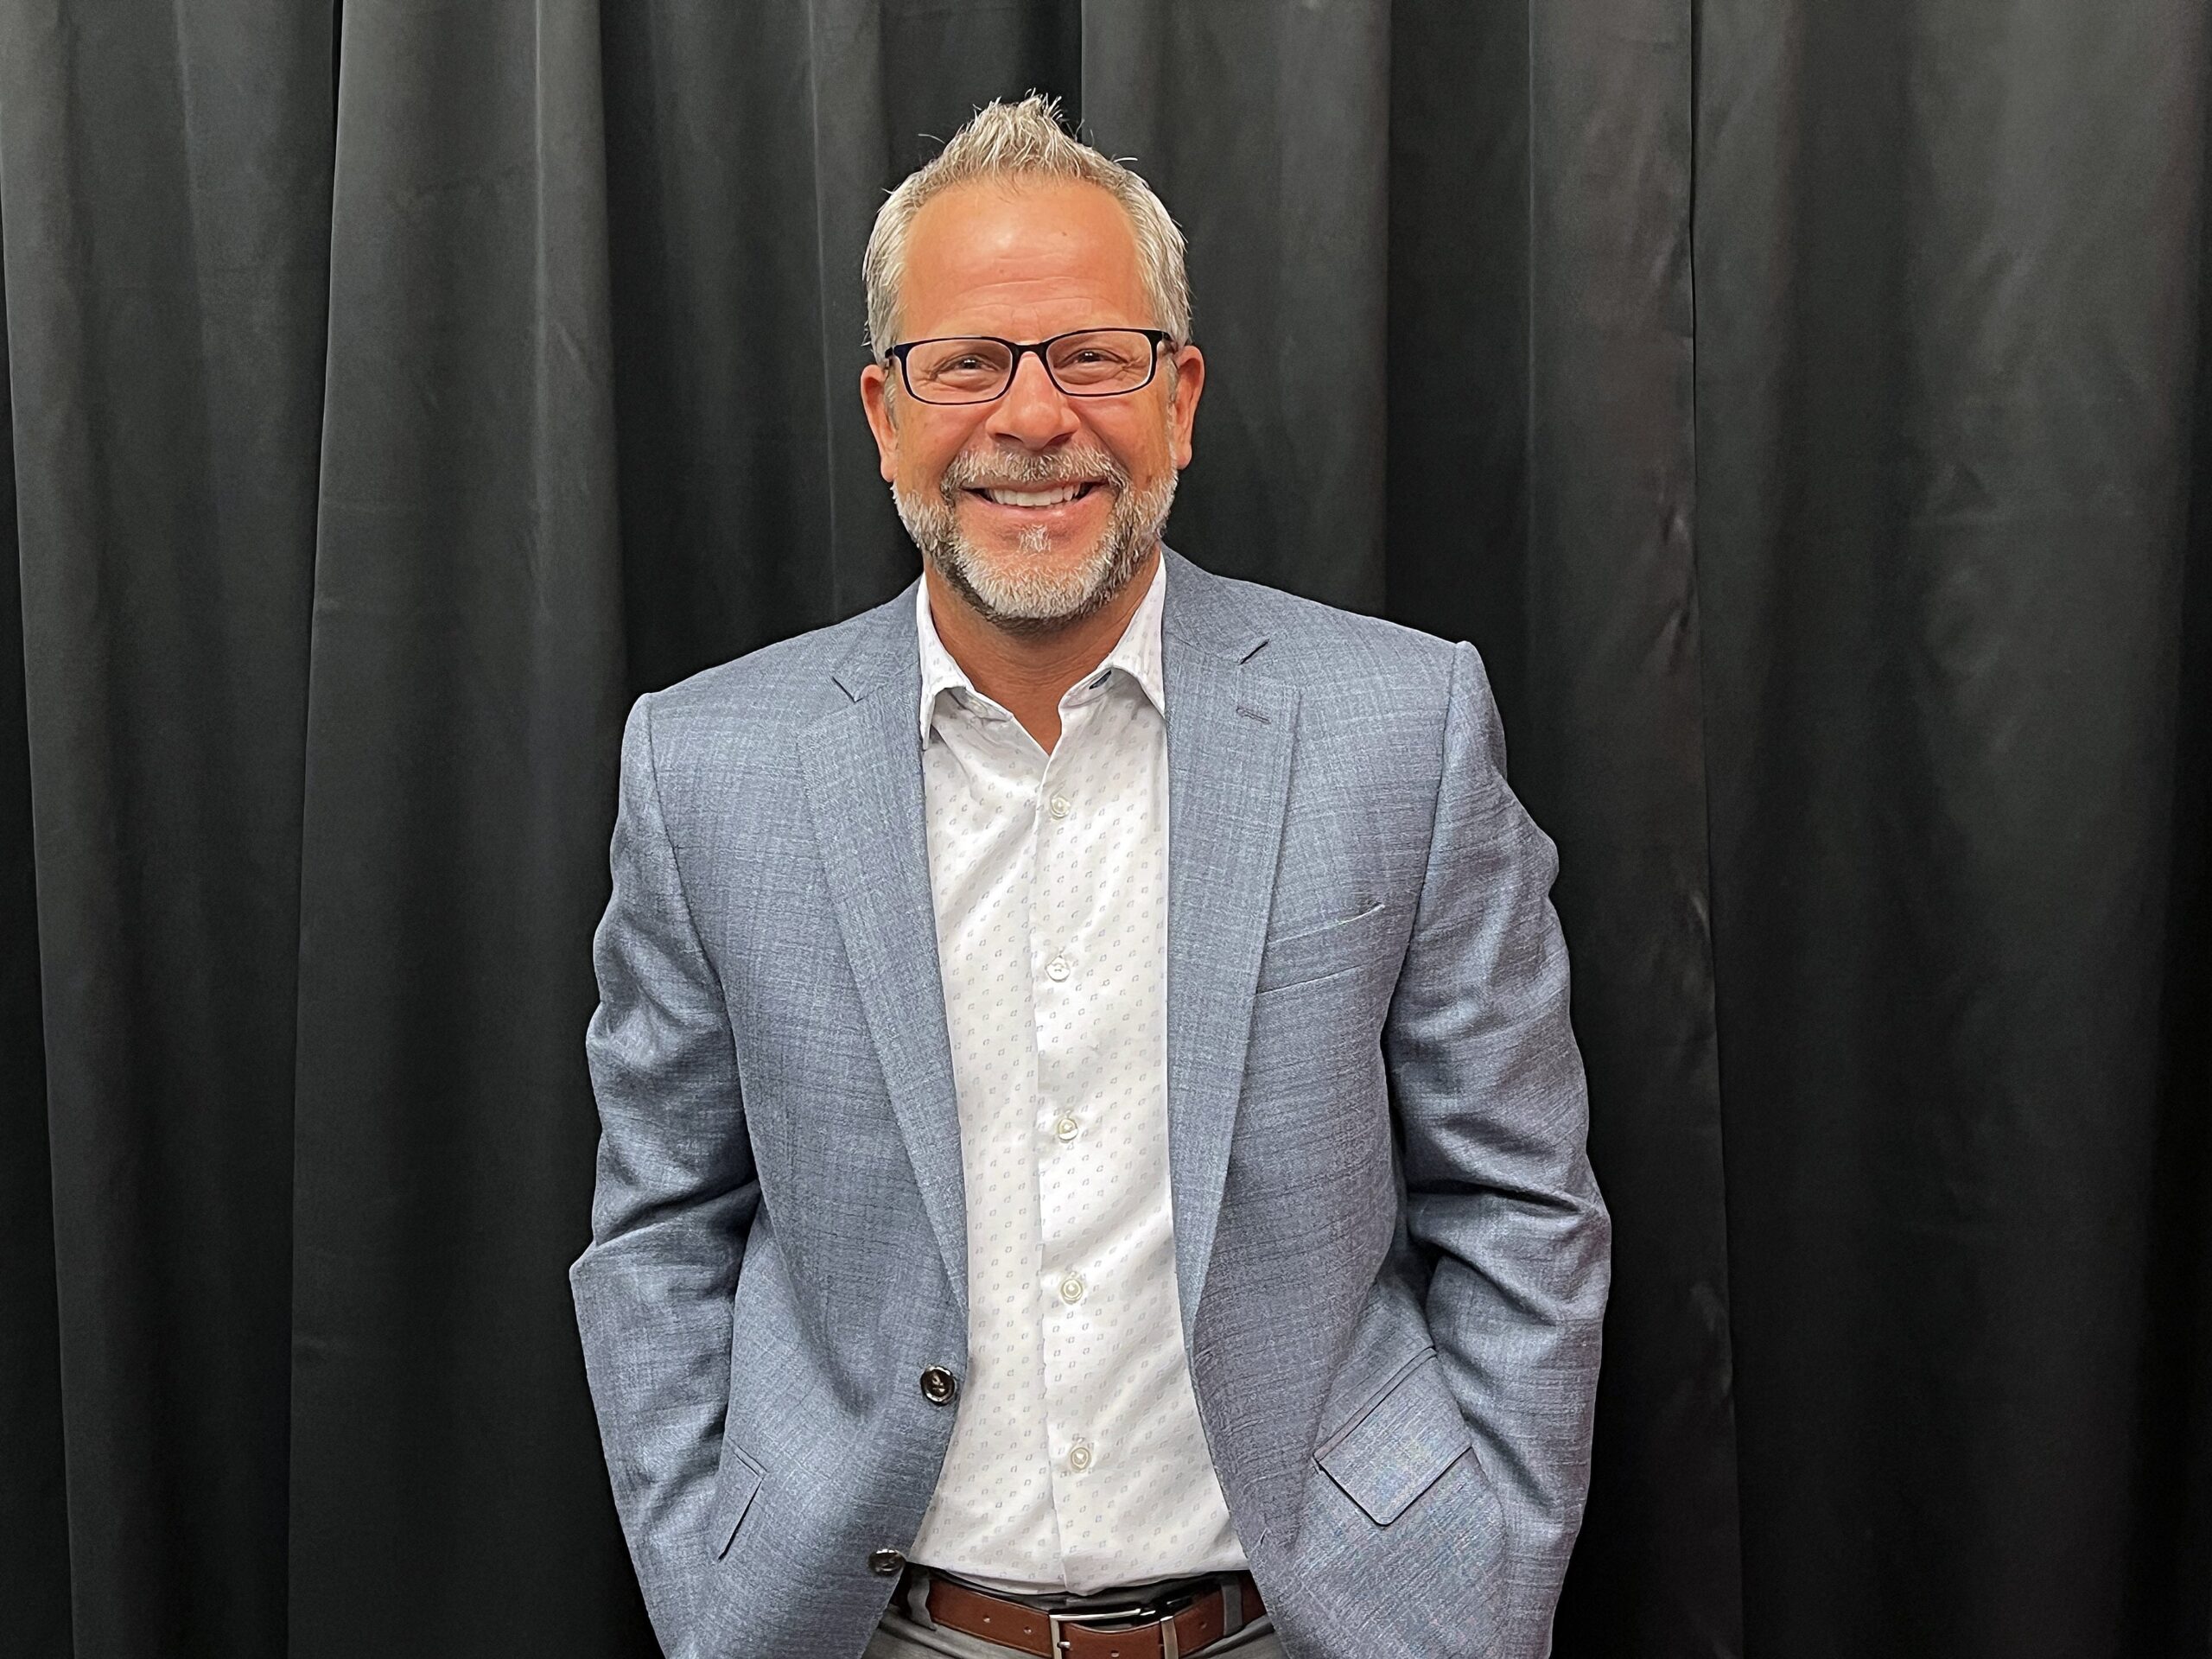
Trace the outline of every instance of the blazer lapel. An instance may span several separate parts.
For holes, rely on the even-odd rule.
[[[964,1196],[957,1100],[944,1014],[931,888],[918,722],[918,662],[912,589],[881,610],[882,626],[842,664],[836,677],[855,701],[816,724],[801,740],[801,760],[811,818],[846,952],[857,982],[863,1015],[884,1071],[892,1104],[963,1317],[968,1306]]]
[[[1163,630],[1170,780],[1167,1101],[1179,1290],[1185,1342],[1191,1343],[1216,1232],[1282,830],[1299,699],[1295,688],[1255,671],[1248,661],[1265,643],[1224,586],[1171,550]],[[917,711],[918,667],[911,588],[836,671],[853,702],[821,720],[802,740],[801,763],[812,821],[842,940],[910,1160],[963,1318],[967,1315],[966,1222],[957,1100],[945,1022],[931,891]]]
[[[1271,906],[1290,772],[1298,700],[1296,688],[1262,676],[1246,664],[1266,639],[1249,626],[1225,586],[1171,551],[1163,628],[1170,782],[1167,1086],[1171,1170],[1179,1298],[1186,1344],[1191,1344],[1215,1237],[1236,1112],[1241,1094],[1257,971]]]

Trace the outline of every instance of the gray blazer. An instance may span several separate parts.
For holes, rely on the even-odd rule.
[[[1568,964],[1548,895],[1556,854],[1506,786],[1499,721],[1473,650],[1205,571],[1170,552],[1163,627],[1171,785],[1167,1097],[1178,1278],[1189,1363],[1213,1465],[1287,1652],[1309,1659],[1541,1654],[1585,1497],[1610,1227],[1586,1159],[1585,1077],[1568,1021]],[[602,1125],[590,1243],[570,1274],[615,1499],[655,1629],[677,1659],[855,1659],[893,1588],[871,1555],[908,1547],[931,1499],[957,1407],[932,1404],[917,1382],[925,1367],[965,1373],[968,1283],[959,1128],[927,874],[912,590],[848,622],[760,651],[638,702],[625,735],[611,900],[594,946],[602,999],[586,1039]]]

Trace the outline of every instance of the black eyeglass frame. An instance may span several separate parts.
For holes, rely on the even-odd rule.
[[[974,406],[995,402],[1011,390],[1025,355],[1034,353],[1050,381],[1065,397],[1090,398],[1128,396],[1146,389],[1155,377],[1160,347],[1181,348],[1173,334],[1161,328],[1104,325],[1070,330],[1035,342],[1021,342],[997,336],[971,335],[931,337],[898,343],[887,349],[885,358],[897,360],[901,383],[908,395],[918,402],[938,407]],[[947,400],[927,397],[913,390],[906,355],[920,346],[963,340],[987,341],[1002,346],[1013,353],[1004,384],[989,397]],[[1049,347],[1070,337],[1110,332],[1133,333],[1147,337],[1152,346],[1145,378],[1135,385],[1109,391],[1070,390],[1057,379],[1046,353]]]

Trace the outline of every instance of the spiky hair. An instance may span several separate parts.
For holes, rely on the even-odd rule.
[[[1182,344],[1190,339],[1191,308],[1183,234],[1148,184],[1130,168],[1072,136],[1062,124],[1058,100],[1033,92],[1016,103],[995,100],[981,108],[935,157],[910,175],[892,192],[878,212],[863,260],[870,346],[880,362],[898,338],[898,304],[910,226],[924,203],[949,188],[977,181],[1046,180],[1089,182],[1105,190],[1119,202],[1130,220],[1147,293],[1160,327]]]

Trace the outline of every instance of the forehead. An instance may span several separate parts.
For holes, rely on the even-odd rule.
[[[1133,227],[1119,202],[1103,188],[1084,181],[972,182],[951,188],[925,203],[909,226],[899,300],[901,332],[910,338],[972,332],[1032,338],[1091,323],[1155,324],[1146,296]]]

